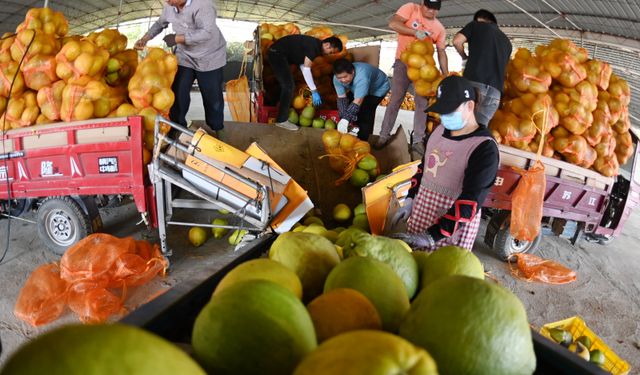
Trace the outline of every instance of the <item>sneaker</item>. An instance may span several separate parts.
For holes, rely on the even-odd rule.
[[[373,144],[373,148],[377,150],[381,150],[382,149],[388,145],[390,141],[390,137],[388,136],[379,136],[375,143]]]
[[[283,121],[285,122],[276,122],[275,125],[281,128],[292,131],[297,131],[300,129],[299,126],[288,121]]]

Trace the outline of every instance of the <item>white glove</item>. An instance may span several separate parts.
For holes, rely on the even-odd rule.
[[[430,35],[429,32],[421,30],[416,30],[415,35],[415,37],[419,40],[423,40],[428,36]]]
[[[464,58],[466,59],[462,59],[462,69],[465,69],[467,61],[468,61],[468,58]]]
[[[342,119],[338,122],[337,126],[337,130],[340,132],[345,134],[348,133],[348,129],[349,121],[345,119]]]
[[[394,227],[400,222],[402,221],[406,221],[409,217],[411,213],[413,200],[412,198],[406,198],[403,206],[399,208],[397,212],[394,215],[391,221],[391,226]]]

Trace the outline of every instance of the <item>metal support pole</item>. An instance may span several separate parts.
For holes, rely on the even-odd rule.
[[[504,0],[509,3],[518,9],[522,12],[530,17],[547,29],[553,34],[559,38],[561,38],[561,36],[556,32],[552,29],[545,23],[530,13],[520,6],[516,4],[516,1],[510,0]]]
[[[123,0],[120,0],[119,5],[117,16],[116,30],[117,29],[119,29],[119,25],[122,12],[122,10]]]
[[[47,8],[48,8],[48,6],[49,0],[44,0],[44,6],[42,7]]]

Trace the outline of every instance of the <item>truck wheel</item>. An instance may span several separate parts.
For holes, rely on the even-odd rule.
[[[519,253],[533,253],[537,250],[542,236],[541,231],[533,241],[522,241],[518,240],[511,235],[509,229],[508,225],[499,230],[496,236],[493,248],[502,261],[507,261],[511,255]]]
[[[91,222],[88,216],[83,210],[79,204],[71,198],[66,197],[54,197],[45,199],[37,210],[37,221],[38,235],[47,248],[57,255],[62,255],[69,247],[85,237],[92,232]]]

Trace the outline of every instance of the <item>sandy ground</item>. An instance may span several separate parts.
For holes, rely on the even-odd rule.
[[[631,215],[622,234],[607,246],[582,242],[574,247],[567,240],[556,237],[544,237],[538,255],[556,260],[577,271],[578,281],[565,285],[546,285],[526,282],[513,277],[506,263],[501,262],[482,241],[484,222],[474,248],[487,270],[499,283],[513,291],[524,302],[531,325],[536,326],[578,315],[621,357],[631,364],[631,374],[640,374],[640,329],[638,321],[640,314],[640,256],[636,253],[640,239],[640,215],[636,212]],[[3,349],[0,359],[0,366],[20,344],[46,331],[65,323],[78,321],[70,312],[57,321],[44,327],[34,328],[13,316],[13,308],[20,289],[32,271],[40,265],[60,260],[56,256],[46,250],[35,235],[36,224],[13,220],[11,224],[10,247],[5,260],[0,265],[0,284],[3,292],[0,296],[0,333]],[[214,272],[235,256],[227,244],[210,240],[202,247],[196,249],[186,244],[186,229],[178,227],[170,232],[169,245],[176,250],[171,259],[171,271],[164,279],[156,278],[147,286],[128,291],[129,298],[126,307],[132,309],[196,273]],[[140,220],[133,204],[124,204],[120,207],[101,210],[106,232],[119,236],[132,236],[154,241],[157,234],[134,224]],[[7,220],[0,220],[0,252],[4,249],[7,230]],[[413,113],[402,111],[398,123],[409,124]],[[191,113],[192,118],[203,118],[197,105]],[[377,129],[381,121],[383,108],[377,115]],[[24,219],[34,220],[34,214],[29,214]],[[196,96],[193,104],[198,104],[200,99]]]

